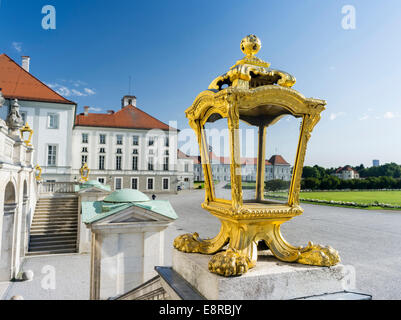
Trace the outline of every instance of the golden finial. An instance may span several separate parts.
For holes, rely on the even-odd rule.
[[[247,56],[253,56],[258,53],[261,48],[262,45],[260,39],[255,35],[251,34],[242,39],[240,47],[241,47],[241,51]]]

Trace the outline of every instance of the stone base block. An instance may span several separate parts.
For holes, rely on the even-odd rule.
[[[174,249],[173,254],[173,270],[179,274],[187,281],[201,294],[207,299],[212,300],[281,300],[294,299],[340,292],[346,290],[347,280],[347,274],[344,265],[339,265],[332,267],[320,267],[308,266],[295,263],[285,263],[278,260],[267,251],[258,257],[257,265],[242,276],[228,278],[213,274],[208,271],[208,263],[211,256],[205,255],[184,253]]]

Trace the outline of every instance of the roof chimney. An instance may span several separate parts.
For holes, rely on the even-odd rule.
[[[127,95],[123,97],[122,102],[122,108],[127,107],[125,106],[131,105],[135,107],[136,107],[136,97],[134,96]]]
[[[84,106],[84,116],[88,116],[89,110],[90,107],[88,106]]]
[[[22,67],[25,71],[30,72],[30,57],[28,56],[22,56]]]
[[[107,110],[107,114],[111,115],[115,113],[114,110]]]

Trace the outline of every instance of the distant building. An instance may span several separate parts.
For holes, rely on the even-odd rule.
[[[116,112],[111,110],[106,113],[89,113],[89,107],[85,107],[85,112],[77,115],[72,136],[72,143],[74,156],[72,160],[72,172],[76,177],[80,176],[80,169],[86,162],[91,170],[90,177],[104,184],[110,185],[113,190],[128,188],[139,190],[148,193],[171,193],[177,191],[177,136],[178,130],[169,126],[143,111],[136,106],[136,96],[125,96],[122,100],[121,109]]]
[[[32,160],[34,165],[38,164],[43,169],[42,176],[45,181],[71,181],[71,162],[73,156],[71,150],[71,139],[74,123],[74,118],[77,106],[75,102],[70,101],[66,99],[42,82],[30,73],[30,61],[29,57],[22,57],[22,61],[21,66],[5,54],[0,54],[0,86],[4,95],[5,100],[3,108],[0,108],[0,119],[5,120],[9,112],[14,99],[18,99],[18,102],[23,123],[28,123],[34,132],[32,144],[35,146],[35,152]]]
[[[380,166],[380,161],[378,160],[373,160],[373,167],[377,167]]]
[[[177,176],[178,178],[177,187],[180,187],[182,189],[191,189],[193,188],[194,176],[194,162],[193,158],[187,155],[181,151],[177,149]]]
[[[269,160],[265,160],[265,181],[276,179],[287,181],[291,181],[291,165],[280,155],[273,155]],[[230,167],[230,158],[226,157],[217,157],[212,151],[210,155],[213,178],[219,181],[231,182]],[[241,172],[243,181],[256,181],[257,167],[257,158],[241,158]],[[194,177],[195,181],[203,181],[204,179],[200,156],[192,157],[194,161]]]
[[[338,169],[336,171],[333,175],[343,180],[355,179],[359,179],[359,173],[351,167],[349,166],[344,166],[346,167],[341,167]]]

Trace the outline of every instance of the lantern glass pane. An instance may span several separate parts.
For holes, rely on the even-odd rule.
[[[267,127],[266,134],[266,148],[265,159],[266,163],[265,172],[265,189],[264,198],[269,201],[283,203],[288,203],[288,198],[290,185],[292,178],[293,169],[295,162],[299,139],[302,118],[296,118],[290,115],[285,115],[278,121],[274,125]]]
[[[231,162],[230,157],[229,132],[227,124],[227,119],[220,118],[212,122],[207,122],[204,127],[204,131],[206,139],[204,142],[204,149],[209,159],[209,165],[212,175],[214,194],[217,199],[231,200],[231,188],[230,184],[231,180],[230,167]],[[213,118],[219,118],[212,115]]]

